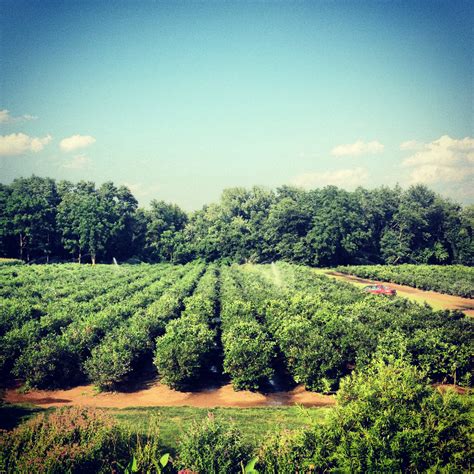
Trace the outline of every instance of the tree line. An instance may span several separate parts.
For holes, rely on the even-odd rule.
[[[189,213],[174,204],[153,200],[147,209],[140,208],[136,199],[128,188],[107,182],[98,187],[93,182],[85,181],[74,183],[35,176],[15,179],[11,184],[0,184],[0,256],[19,258],[27,262],[71,261],[90,262],[133,261],[185,263],[194,259],[263,262],[282,260],[314,266],[331,266],[344,264],[401,263],[457,264],[470,265],[474,264],[474,205],[464,206],[443,197],[423,185],[412,186],[405,190],[399,187],[381,187],[370,190],[359,187],[351,192],[332,186],[307,191],[286,185],[273,190],[260,187],[225,189],[218,202]]]

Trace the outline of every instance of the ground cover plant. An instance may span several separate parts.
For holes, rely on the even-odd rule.
[[[334,269],[342,273],[353,275],[363,278],[386,281],[414,287],[424,290],[429,290],[470,298],[474,298],[474,267],[470,267],[461,265],[448,265],[444,266],[434,265],[423,265],[404,264],[400,265],[373,265],[339,266]]]
[[[133,436],[143,437],[156,427],[159,431],[160,441],[163,451],[175,455],[178,449],[179,440],[184,432],[188,431],[192,424],[204,422],[209,415],[228,424],[233,423],[244,428],[243,433],[244,441],[253,446],[258,446],[259,440],[286,429],[291,430],[297,430],[316,424],[324,423],[331,409],[327,407],[307,408],[296,405],[292,406],[284,406],[249,408],[202,408],[187,406],[168,407],[164,406],[148,407],[133,407],[120,409],[104,408],[104,412],[113,417],[122,428]],[[23,404],[2,404],[0,408],[0,430],[11,430],[40,413],[49,413],[58,409],[52,408],[47,409]]]

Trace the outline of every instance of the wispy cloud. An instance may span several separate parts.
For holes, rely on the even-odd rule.
[[[149,199],[157,197],[157,194],[161,188],[157,185],[147,185],[141,182],[136,182],[132,183],[126,182],[122,184],[124,184],[132,193],[136,198],[141,199]]]
[[[358,186],[365,184],[368,180],[369,175],[366,169],[359,167],[358,168],[348,169],[343,169],[334,171],[316,172],[310,172],[299,175],[292,179],[292,184],[308,189],[317,187],[321,187],[329,185],[334,185],[346,189],[353,189]]]
[[[51,134],[44,137],[31,137],[23,133],[15,133],[8,135],[0,136],[0,156],[9,156],[20,155],[29,152],[35,153],[41,151],[52,139]]]
[[[368,142],[365,142],[361,140],[357,140],[355,143],[338,145],[331,150],[331,155],[338,157],[349,156],[357,156],[382,153],[384,150],[384,145],[377,140]]]
[[[76,155],[75,157],[68,161],[63,164],[62,165],[63,168],[74,170],[80,170],[88,168],[90,165],[91,161],[89,157],[81,154],[82,155]]]
[[[461,139],[454,139],[445,135],[434,141],[429,143],[421,143],[417,142],[417,152],[403,160],[403,166],[411,169],[410,179],[411,183],[435,184],[438,183],[462,183],[472,180],[474,173],[474,138],[468,137]],[[407,150],[415,148],[403,148]]]
[[[70,152],[87,147],[91,145],[96,142],[95,138],[89,135],[81,135],[77,134],[63,139],[60,143],[60,148],[66,152]]]
[[[25,115],[15,117],[11,115],[10,114],[9,110],[5,109],[1,110],[0,111],[0,124],[6,124],[23,122],[26,121],[35,120],[39,117],[33,115],[27,114],[23,114]]]

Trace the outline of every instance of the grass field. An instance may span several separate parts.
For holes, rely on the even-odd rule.
[[[165,407],[114,409],[106,410],[113,415],[121,425],[127,428],[132,434],[145,435],[153,417],[157,417],[160,430],[160,444],[165,452],[175,453],[180,437],[192,423],[199,423],[210,414],[221,420],[234,424],[243,432],[245,440],[254,446],[258,446],[267,435],[285,430],[291,430],[324,423],[327,415],[332,408],[305,408],[297,406],[291,407],[265,408],[223,408],[205,409],[189,407]],[[0,429],[12,429],[33,416],[46,410],[29,405],[5,405],[0,408]],[[48,411],[54,411],[51,407]]]
[[[169,452],[174,452],[182,433],[193,423],[199,423],[210,413],[217,418],[233,423],[243,432],[245,439],[256,447],[266,435],[284,430],[291,430],[315,424],[323,423],[331,408],[304,408],[297,406],[293,407],[269,408],[225,408],[205,409],[186,407],[133,408],[118,410],[110,410],[122,425],[127,427],[134,433],[145,434],[152,415],[157,416],[159,420],[161,443]]]

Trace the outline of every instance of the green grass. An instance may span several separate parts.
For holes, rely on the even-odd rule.
[[[241,430],[246,440],[254,446],[258,446],[266,435],[283,430],[292,430],[316,424],[324,423],[331,408],[304,408],[297,406],[290,407],[260,408],[218,408],[210,409],[187,407],[143,407],[119,409],[108,409],[107,411],[115,417],[120,425],[130,430],[131,434],[146,435],[152,415],[158,416],[160,431],[160,444],[165,452],[175,453],[180,437],[193,422],[198,422],[206,417],[211,413],[217,418],[233,423]],[[29,405],[14,405],[6,404],[0,407],[0,429],[12,429],[29,418],[45,410]],[[51,411],[55,409],[47,409]]]
[[[123,426],[128,428],[131,432],[139,434],[146,434],[151,415],[157,415],[159,420],[161,443],[167,452],[175,452],[180,437],[191,424],[204,419],[210,413],[217,418],[234,423],[243,432],[244,438],[254,446],[258,446],[267,434],[287,429],[291,430],[314,424],[324,423],[330,408],[304,408],[297,406],[291,407],[265,408],[218,408],[210,409],[187,407],[163,407],[129,408],[117,410],[109,410]]]

